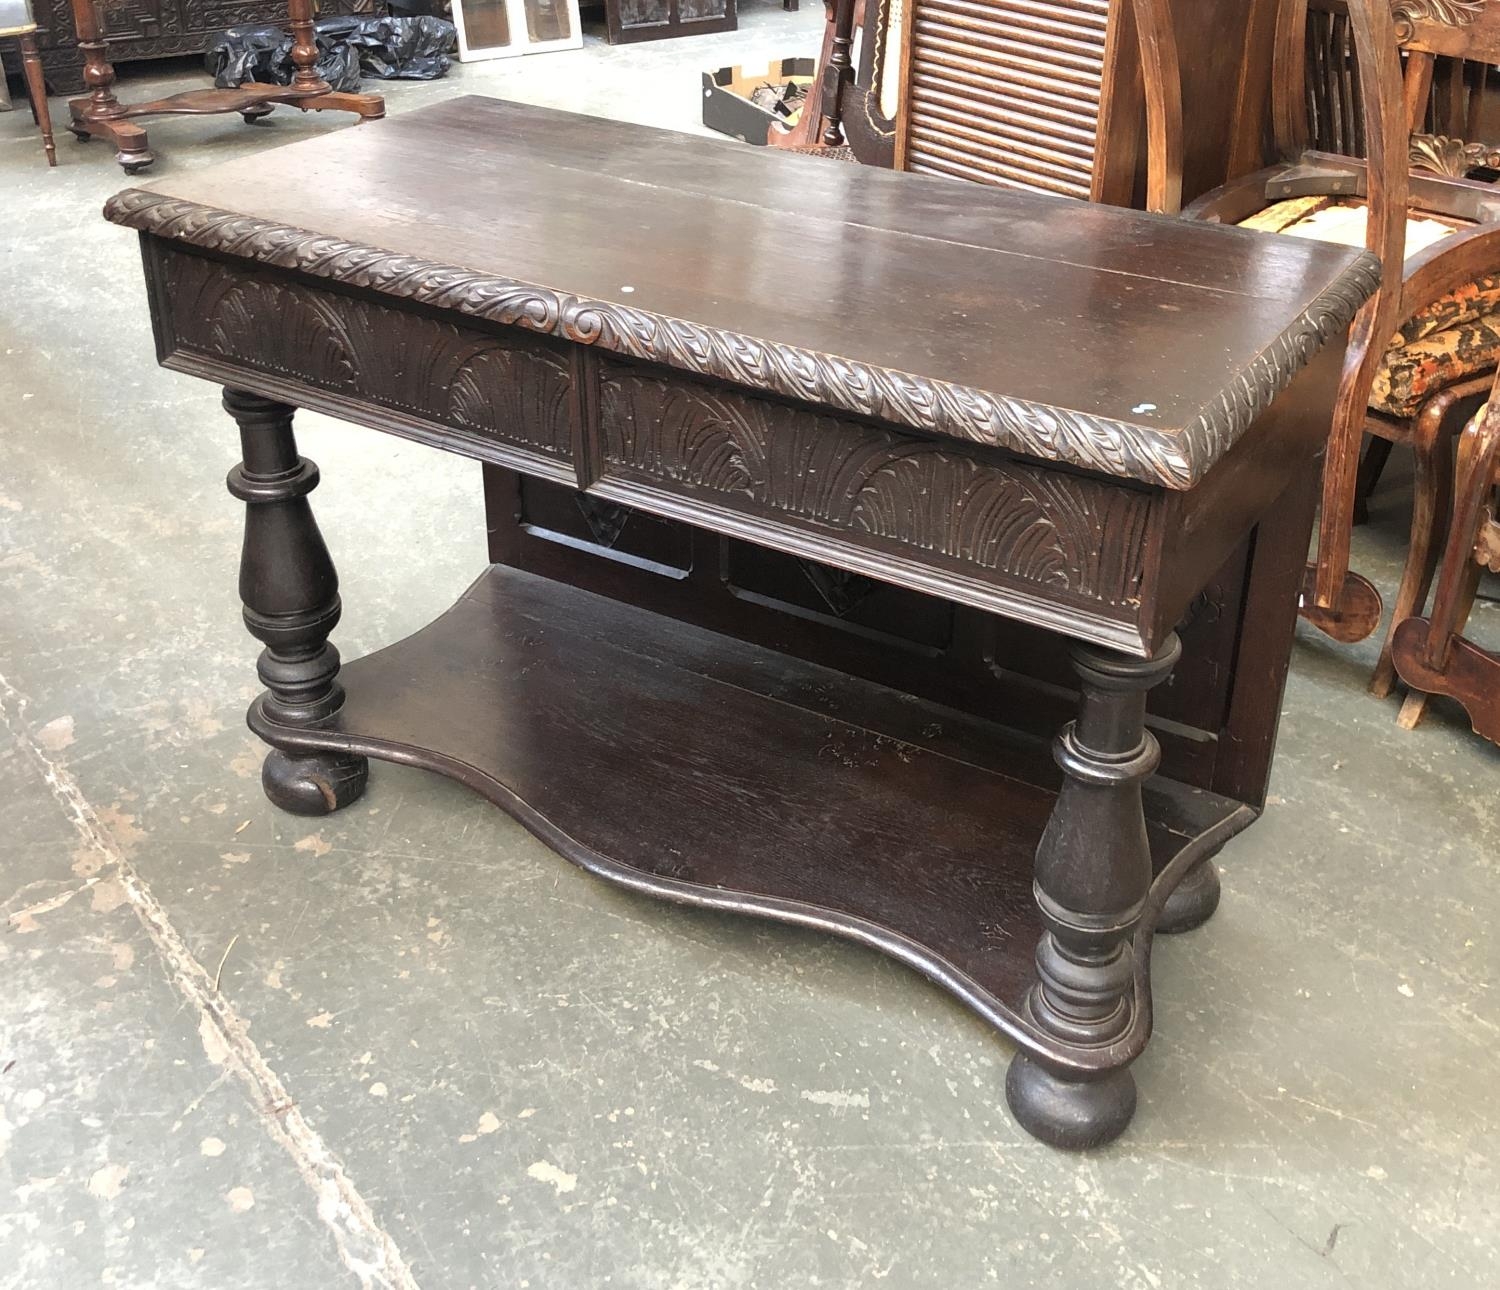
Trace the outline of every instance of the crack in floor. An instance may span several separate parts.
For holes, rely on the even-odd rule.
[[[0,673],[0,720],[21,750],[36,766],[85,846],[101,857],[101,871],[90,882],[109,872],[118,881],[128,903],[150,937],[173,988],[198,1015],[200,1037],[210,1058],[237,1076],[267,1133],[281,1146],[316,1199],[318,1218],[330,1230],[340,1259],[365,1290],[419,1290],[418,1284],[390,1234],[383,1228],[335,1154],[302,1115],[290,1093],[251,1039],[246,1022],[216,987],[213,978],[193,954],[133,864],[127,859],[67,768],[49,755],[26,721],[27,698]],[[74,890],[32,909],[32,914],[72,897]]]

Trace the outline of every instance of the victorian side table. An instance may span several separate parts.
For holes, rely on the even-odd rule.
[[[293,37],[290,57],[296,69],[289,85],[246,83],[231,89],[208,88],[181,92],[164,98],[131,104],[121,103],[114,94],[115,72],[108,56],[107,5],[104,0],[72,0],[72,14],[84,65],[82,75],[88,94],[69,101],[69,129],[80,142],[99,137],[116,147],[116,159],[127,174],[134,174],[154,163],[145,129],[136,122],[142,117],[158,115],[213,115],[238,112],[248,124],[268,115],[278,103],[309,111],[337,110],[355,113],[362,122],[384,116],[384,99],[378,95],[335,91],[318,76],[313,0],[287,0],[288,24]]]
[[[1016,1046],[1006,1096],[1025,1128],[1057,1146],[1094,1147],[1124,1130],[1136,1103],[1130,1066],[1151,1033],[1150,940],[1162,922],[1185,927],[1209,914],[1218,888],[1209,857],[1257,814],[1290,639],[1314,482],[1348,323],[1378,281],[1373,258],[1344,248],[775,153],[473,97],[116,195],[107,217],[140,232],[160,362],[221,384],[244,450],[228,487],[247,507],[240,590],[266,688],[248,722],[270,746],[263,784],[279,807],[321,815],[359,797],[371,756],[432,768],[484,794],[573,862],[613,882],[671,900],[818,927],[890,953],[950,990]],[[314,409],[485,462],[498,559],[447,614],[409,639],[343,666],[329,638],[341,614],[336,573],[308,503],[318,472],[293,443],[293,408]],[[1025,733],[1043,704],[966,701],[962,674],[934,662],[964,652],[990,677],[1037,674],[1034,695],[1077,696],[1047,759]],[[1180,624],[1211,619],[1236,687],[1172,695]],[[559,550],[585,547],[622,578],[556,577],[518,557],[518,528]],[[1224,777],[1200,769],[1223,753],[1248,689],[1260,696],[1256,759]],[[815,652],[797,627],[848,626],[847,668],[826,634]],[[821,599],[777,602],[789,568]],[[779,614],[775,629],[749,628],[728,603]],[[904,598],[873,624],[859,608],[888,593]],[[1070,651],[1074,675],[1060,683],[1043,662]],[[802,212],[797,242],[780,236],[789,208]]]

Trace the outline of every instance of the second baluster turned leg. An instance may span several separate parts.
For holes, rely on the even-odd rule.
[[[1038,979],[1026,1001],[1031,1020],[1051,1037],[1083,1053],[1109,1044],[1127,1033],[1132,1021],[1134,969],[1132,939],[1152,882],[1152,868],[1140,786],[1159,764],[1159,746],[1144,724],[1146,692],[1168,676],[1181,651],[1175,634],[1153,659],[1138,659],[1090,647],[1076,647],[1073,661],[1082,683],[1078,718],[1058,735],[1053,752],[1066,777],[1035,856],[1035,891],[1044,929],[1036,954]],[[1012,1060],[1007,1079],[1007,1100],[1019,1123],[1034,1136],[1054,1146],[1081,1149],[1102,1145],[1121,1134],[1133,1116],[1137,1097],[1133,1077],[1124,1065],[1082,1072],[1054,1067],[1023,1051]]]
[[[336,572],[307,499],[318,481],[317,465],[297,455],[290,406],[227,388],[223,405],[239,425],[244,459],[228,476],[229,491],[247,505],[239,584],[246,626],[265,645],[256,668],[268,692],[256,701],[261,712],[274,724],[316,728],[342,705],[338,652],[328,639],[341,613]],[[368,763],[364,757],[336,752],[290,754],[274,747],[265,760],[261,782],[274,805],[298,814],[325,815],[356,800],[364,790]]]

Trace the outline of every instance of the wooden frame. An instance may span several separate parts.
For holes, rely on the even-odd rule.
[[[845,131],[860,160],[1122,205],[1134,204],[1139,158],[1144,154],[1146,209],[1174,212],[1180,207],[1184,161],[1180,72],[1169,0],[1049,0],[1043,4],[990,0],[882,0],[865,8],[860,85],[854,82],[851,54],[854,3],[838,0],[825,73],[824,144],[837,144]],[[888,117],[890,64],[897,64],[896,117]]]
[[[1306,492],[1350,321],[1379,278],[1370,256],[1344,248],[1251,238],[1096,205],[1050,228],[1051,199],[785,156],[469,97],[401,115],[373,141],[320,140],[116,195],[105,214],[140,233],[158,353],[164,366],[220,382],[243,449],[228,488],[247,507],[240,586],[265,688],[248,720],[270,747],[261,780],[276,805],[326,815],[360,796],[371,756],[430,768],[478,790],[575,863],[617,884],[666,899],[813,927],[872,946],[926,974],[1016,1044],[1005,1097],[1023,1128],[1059,1147],[1096,1147],[1124,1131],[1136,1106],[1131,1065],[1151,1036],[1150,946],[1157,932],[1201,924],[1219,900],[1211,855],[1255,818],[1291,635],[1287,569],[1242,579],[1247,543],[1271,536],[1260,570],[1305,550]],[[1075,713],[1047,750],[995,712],[976,712],[800,657],[781,642],[810,617],[784,613],[760,643],[515,567],[493,566],[445,616],[413,637],[344,666],[329,639],[341,613],[336,572],[308,504],[319,475],[294,442],[297,406],[447,449],[562,491],[604,546],[626,510],[668,535],[655,560],[600,561],[651,576],[662,600],[720,575],[675,550],[686,529],[811,570],[825,605],[856,602],[863,586],[888,589],[941,623],[979,629],[966,653],[992,681],[1028,649],[1068,668],[1050,698]],[[1203,696],[1164,695],[1248,736],[1200,775],[1240,783],[1249,801],[1155,774],[1163,755],[1146,710],[1183,653],[1178,628],[1214,635],[1252,665]],[[794,315],[761,298],[764,271],[798,253],[789,276],[812,284]],[[817,248],[789,251],[778,237],[793,196],[828,235]],[[970,345],[938,345],[980,281],[992,285],[995,307],[966,324]],[[289,217],[278,203],[310,163],[337,180]],[[483,220],[504,192],[514,237],[494,239]],[[672,235],[621,248],[611,230],[649,225]],[[750,604],[756,577],[740,568],[721,599]],[[1214,622],[1212,586],[1242,587]],[[551,237],[559,208],[569,211],[570,238]],[[899,319],[869,304],[902,299]],[[1054,294],[1071,302],[1047,327]]]
[[[281,103],[306,111],[337,111],[353,113],[360,122],[384,117],[384,99],[379,95],[336,91],[318,77],[312,0],[287,0],[288,27],[293,38],[290,56],[295,68],[290,85],[247,83],[232,89],[191,90],[148,102],[123,104],[114,95],[115,72],[107,53],[106,6],[96,0],[71,0],[79,47],[83,54],[88,95],[69,101],[69,130],[81,142],[94,138],[105,140],[116,148],[116,159],[127,174],[135,174],[155,162],[145,129],[136,123],[140,117],[159,115],[213,115],[239,113],[248,125],[268,115]]]
[[[1308,150],[1307,43],[1309,0],[1282,0],[1277,15],[1270,115],[1277,152],[1292,160],[1252,174],[1196,201],[1184,215],[1235,224],[1279,199],[1320,194],[1362,198],[1368,207],[1366,245],[1384,264],[1381,289],[1356,319],[1330,435],[1324,473],[1317,560],[1307,568],[1301,615],[1339,642],[1362,640],[1379,626],[1383,606],[1375,586],[1349,568],[1349,545],[1358,492],[1361,450],[1366,433],[1412,445],[1417,457],[1417,490],[1407,562],[1370,690],[1383,697],[1393,685],[1392,643],[1398,623],[1421,607],[1432,578],[1438,540],[1447,510],[1449,441],[1488,383],[1472,381],[1433,394],[1409,421],[1373,412],[1368,402],[1390,338],[1401,320],[1500,264],[1500,199],[1492,186],[1462,178],[1463,144],[1421,136],[1417,129],[1426,118],[1435,58],[1440,55],[1500,60],[1500,7],[1491,0],[1316,0],[1316,6],[1347,22],[1354,48],[1358,94],[1342,93],[1345,101],[1363,106],[1363,159]],[[1405,258],[1405,227],[1409,209],[1473,224]],[[1437,168],[1451,153],[1456,164]]]
[[[30,12],[25,0],[19,0],[19,12],[13,16],[25,20],[15,25],[0,26],[0,41],[13,38],[17,42],[26,90],[33,118],[39,130],[48,166],[53,168],[57,164],[55,146],[42,68],[37,49],[35,38],[37,27],[30,19]],[[11,23],[12,15],[0,16],[0,23]],[[0,81],[4,71],[0,70]]]
[[[1500,523],[1497,519],[1496,490],[1500,482],[1500,397],[1492,390],[1487,406],[1465,427],[1458,444],[1452,518],[1430,617],[1410,616],[1398,626],[1394,640],[1394,663],[1402,679],[1411,687],[1398,721],[1409,730],[1420,722],[1430,693],[1453,697],[1465,708],[1475,733],[1500,744],[1500,655],[1483,649],[1462,635],[1476,597],[1481,569],[1500,572]]]
[[[607,39],[610,44],[635,43],[684,36],[712,34],[737,30],[737,0],[604,0]],[[659,17],[647,18],[641,10],[648,2]],[[626,3],[633,3],[633,9],[627,12]]]
[[[580,48],[583,41],[578,0],[453,0],[452,17],[457,31],[459,59],[464,62],[479,61]],[[544,2],[551,15],[548,21],[561,26],[563,35],[532,34],[532,21],[535,17],[540,23],[542,16],[535,11]],[[554,22],[559,11],[563,19],[561,25]]]

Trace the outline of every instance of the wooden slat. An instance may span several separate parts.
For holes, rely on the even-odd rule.
[[[1030,26],[1053,28],[1068,26],[1094,27],[1101,31],[1107,26],[1110,0],[1033,0],[1003,0],[999,2],[980,0],[932,0],[943,8],[970,10],[982,15],[994,14]]]
[[[1091,63],[1078,59],[1066,63],[1053,57],[1039,56],[1033,47],[995,40],[922,15],[916,22],[918,58],[924,48],[947,50],[977,62],[990,62],[1000,76],[1022,79],[1043,89],[1054,89],[1063,83],[1091,92],[1097,102],[1102,72],[1102,56]]]
[[[1044,28],[1018,23],[992,8],[949,2],[939,3],[930,1],[920,6],[920,15],[999,37],[1023,41],[1035,48],[1055,50],[1060,53],[1089,58],[1095,56],[1103,44],[1104,30],[1060,25]]]
[[[918,45],[919,58],[913,58],[909,76],[910,83],[923,80],[952,81],[963,95],[973,95],[995,104],[1011,104],[1017,110],[1093,132],[1101,115],[1097,97],[1080,94],[1072,99],[1047,93],[999,73],[996,69],[941,49]]]
[[[907,85],[905,164],[912,169],[1084,198],[1091,195],[1110,5],[1106,0],[917,0],[911,32]]]
[[[935,66],[912,69],[910,84],[913,88],[922,87],[950,96],[955,104],[965,106],[977,116],[1011,115],[1015,120],[1032,122],[1044,133],[1056,132],[1081,140],[1094,141],[1097,124],[1097,113],[1069,111],[1055,104],[1042,102],[1011,93],[1008,86],[995,86],[993,79],[961,69]]]
[[[1067,196],[1087,200],[1089,191],[1072,186],[1064,188],[1052,183],[1039,182],[1035,177],[1020,171],[1004,174],[963,163],[959,163],[937,156],[926,154],[912,157],[909,168],[913,172],[939,175],[992,185],[1000,185],[1032,192]]]
[[[957,109],[926,91],[920,91],[917,96],[921,104],[921,122],[945,122],[956,134],[971,131],[981,139],[999,139],[1009,141],[1013,147],[1050,157],[1060,152],[1073,157],[1087,166],[1093,161],[1094,141],[1079,141],[1048,133],[1039,133],[1026,122],[1012,123],[991,119],[978,123],[967,109]]]
[[[1037,147],[1017,147],[1013,141],[991,137],[987,139],[973,131],[956,130],[946,127],[920,125],[913,128],[912,151],[919,156],[930,149],[943,155],[968,155],[975,164],[993,164],[1023,170],[1037,178],[1065,184],[1087,186],[1090,168],[1071,159],[1061,161]]]
[[[966,176],[990,183],[1019,183],[1024,187],[1086,199],[1090,196],[1090,171],[1081,168],[1073,178],[1040,168],[1031,159],[1000,155],[975,149],[963,140],[956,146],[938,142],[927,136],[914,134],[909,147],[909,167],[914,170],[922,170],[925,164],[961,166]]]

